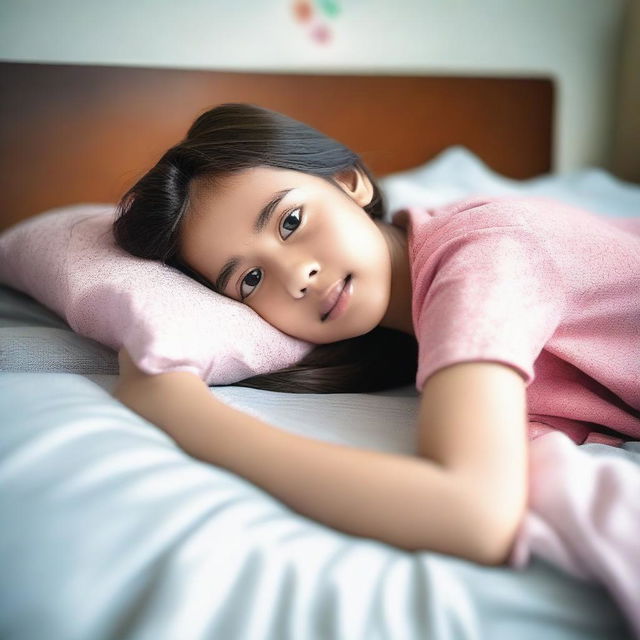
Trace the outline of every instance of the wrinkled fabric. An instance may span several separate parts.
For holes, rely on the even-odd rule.
[[[529,493],[527,511],[519,530],[507,564],[517,568],[528,566],[533,554],[581,579],[603,584],[628,618],[636,635],[640,639],[640,454],[637,464],[621,458],[589,455],[562,433],[557,431],[537,438],[529,447]]]

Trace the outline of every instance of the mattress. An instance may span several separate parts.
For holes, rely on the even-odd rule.
[[[601,639],[633,637],[620,610],[602,585],[578,579],[535,557],[526,568],[488,567],[433,552],[410,553],[374,540],[346,535],[298,514],[260,488],[227,470],[190,458],[170,437],[111,397],[117,376],[117,354],[97,343],[73,333],[63,320],[22,292],[0,286],[0,531],[0,637],[15,640],[133,639],[138,640],[298,640]],[[415,454],[418,395],[412,385],[373,394],[283,394],[234,386],[209,388],[219,398],[282,429],[327,441],[388,452]],[[518,182],[495,175],[467,150],[456,146],[425,165],[381,181],[391,211],[402,206],[441,204],[473,194],[526,193],[556,197],[607,215],[640,215],[640,190],[597,169]],[[580,446],[591,455],[640,458],[629,449],[592,444]]]

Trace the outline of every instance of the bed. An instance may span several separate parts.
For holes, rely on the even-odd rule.
[[[409,553],[374,540],[346,535],[301,516],[241,477],[189,457],[165,434],[111,397],[118,371],[116,352],[72,330],[61,317],[25,293],[0,282],[0,560],[0,637],[15,640],[209,640],[284,640],[613,639],[634,637],[622,611],[603,585],[579,579],[537,557],[524,569],[483,566],[431,552]],[[550,196],[610,216],[640,216],[640,188],[593,168],[557,176],[553,171],[553,82],[543,78],[479,78],[352,76],[304,76],[4,63],[0,65],[2,229],[53,207],[80,202],[113,202],[186,127],[202,108],[226,101],[254,102],[304,120],[352,146],[380,177],[389,212],[406,205],[436,206],[477,193],[496,195],[516,193]],[[415,453],[415,423],[419,398],[413,385],[367,394],[280,394],[231,385],[209,388],[222,399],[283,429],[340,444],[407,454]],[[579,446],[585,453],[640,463],[640,443],[629,442],[618,448],[595,443]]]

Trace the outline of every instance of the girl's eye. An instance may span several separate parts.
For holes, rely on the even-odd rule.
[[[281,220],[280,228],[284,228],[289,232],[286,236],[282,236],[285,241],[296,229],[297,229],[301,222],[302,207],[298,207],[285,213]],[[260,281],[262,277],[260,268],[254,268],[242,279],[240,287],[241,300],[245,300],[252,292],[245,294],[245,285],[249,287],[255,287]]]
[[[243,279],[240,288],[241,300],[245,299],[252,293],[245,294],[244,289],[245,285],[252,287],[256,287],[260,280],[261,280],[260,269],[254,267]]]
[[[282,221],[284,227],[292,232],[300,225],[301,213],[302,209],[299,207],[288,212],[283,216]],[[286,239],[290,233],[282,239]]]

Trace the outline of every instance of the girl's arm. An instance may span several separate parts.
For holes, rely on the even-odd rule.
[[[292,434],[229,406],[215,397],[202,380],[190,373],[170,373],[148,376],[136,368],[125,350],[120,351],[121,375],[113,395],[134,411],[166,431],[189,455],[228,469],[259,486],[301,514],[349,534],[373,538],[410,551],[427,550],[450,554],[488,565],[501,564],[506,559],[524,504],[524,400],[517,395],[522,380],[512,370],[498,365],[458,365],[434,374],[425,386],[420,413],[420,452],[425,458],[376,452],[344,446]],[[463,384],[478,387],[456,395],[455,386]],[[487,403],[486,393],[495,399]]]

